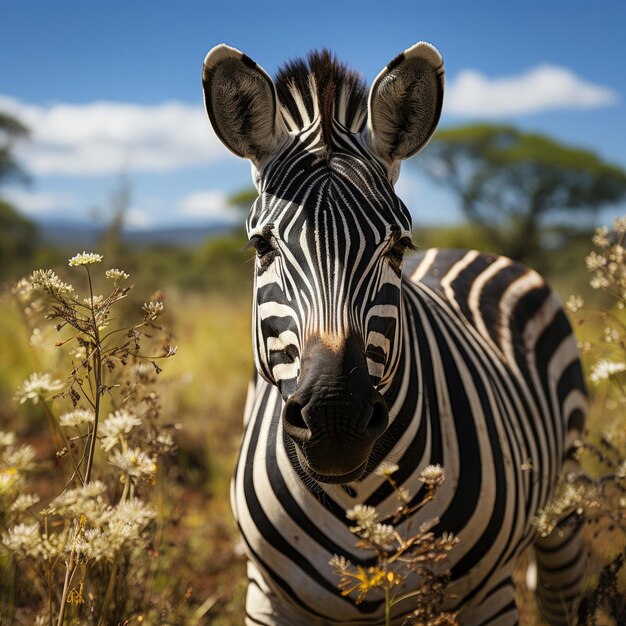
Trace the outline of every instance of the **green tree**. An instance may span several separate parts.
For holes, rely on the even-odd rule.
[[[25,178],[24,172],[15,159],[13,154],[13,150],[15,142],[28,136],[28,129],[17,119],[5,113],[0,112],[0,184],[11,178]]]
[[[0,196],[0,279],[8,276],[16,262],[24,261],[32,256],[34,252],[36,229],[33,223],[19,214],[17,210]],[[0,112],[0,184],[12,179],[27,180],[27,176],[14,157],[14,146],[17,141],[28,136],[28,129],[19,121],[10,115]]]
[[[230,195],[227,200],[229,205],[241,209],[244,220],[249,209],[258,196],[258,191],[253,187],[246,187]]]
[[[540,134],[523,132],[511,126],[472,125],[438,131],[429,146],[417,161],[429,176],[452,189],[459,199],[461,207],[468,219],[482,229],[495,250],[521,261],[535,260],[545,245],[547,233],[575,231],[582,225],[589,227],[600,208],[626,198],[626,170],[606,162],[593,152],[565,145]]]
[[[36,228],[32,222],[19,214],[11,205],[0,198],[0,278],[4,278],[12,273],[11,269],[17,261],[24,261],[32,257],[35,247]]]

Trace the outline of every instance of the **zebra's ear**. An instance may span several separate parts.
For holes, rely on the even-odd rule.
[[[424,147],[432,136],[440,118],[443,100],[444,82],[444,64],[439,52],[428,43],[419,42],[396,57],[378,74],[370,90],[368,106],[368,128],[370,135],[370,143],[374,153],[384,161],[391,164],[411,156]]]
[[[238,156],[249,159],[258,167],[269,157],[274,155],[287,137],[287,131],[278,110],[276,89],[270,76],[250,58],[238,50],[224,44],[220,44],[212,49],[205,57],[202,76],[205,105],[207,112],[214,130],[225,146]]]

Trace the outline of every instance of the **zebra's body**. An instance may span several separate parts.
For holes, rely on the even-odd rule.
[[[234,49],[219,45],[206,57],[204,81],[207,109],[218,135],[231,150],[250,159],[259,194],[246,225],[257,252],[253,327],[255,360],[260,375],[248,396],[244,438],[232,489],[232,505],[250,559],[246,623],[273,626],[361,625],[383,623],[382,597],[373,594],[359,605],[340,594],[329,560],[336,553],[358,563],[363,560],[344,512],[358,503],[372,504],[384,515],[393,511],[397,500],[385,480],[372,472],[382,460],[392,461],[400,467],[394,476],[417,503],[425,493],[418,473],[430,463],[444,466],[447,478],[436,499],[415,513],[411,527],[438,516],[437,532],[454,532],[461,540],[448,557],[452,571],[450,608],[459,609],[460,624],[514,625],[518,619],[511,576],[517,554],[537,538],[530,521],[549,499],[563,464],[583,426],[586,400],[575,341],[558,299],[536,272],[502,257],[470,251],[426,251],[402,277],[402,255],[411,231],[410,214],[392,190],[400,161],[424,146],[438,121],[443,87],[443,66],[436,50],[421,43],[395,58],[375,80],[366,108],[364,86],[326,53],[286,67],[275,84],[255,63]],[[539,578],[546,615],[555,623],[566,623],[580,577],[581,555],[576,533],[569,529],[558,538],[539,539]],[[400,624],[411,603],[394,607],[394,623]]]
[[[412,527],[436,516],[441,520],[437,530],[457,533],[461,540],[449,558],[453,574],[450,592],[458,597],[449,604],[464,607],[459,619],[462,624],[518,623],[510,575],[518,553],[536,538],[530,520],[547,501],[559,472],[563,455],[580,432],[586,399],[574,340],[557,298],[537,273],[502,257],[480,255],[474,251],[429,251],[421,256],[404,289],[405,333],[404,349],[394,383],[384,395],[396,417],[384,437],[389,458],[401,467],[395,477],[418,501],[424,493],[418,474],[429,463],[445,466],[447,479],[438,498],[416,514]],[[380,624],[381,601],[357,605],[337,593],[337,579],[327,561],[339,553],[357,564],[363,553],[357,549],[344,511],[362,502],[374,505],[384,514],[391,513],[398,502],[384,479],[374,474],[345,488],[314,483],[292,466],[283,442],[280,418],[283,403],[276,387],[259,379],[250,394],[245,435],[233,485],[232,505],[252,562],[248,610],[252,623],[289,625],[298,624]],[[575,580],[578,571],[573,565],[570,573]],[[526,353],[538,356],[528,363]]]

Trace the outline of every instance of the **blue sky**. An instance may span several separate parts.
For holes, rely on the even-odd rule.
[[[13,185],[2,190],[24,213],[37,218],[60,216],[86,220],[96,208],[105,213],[121,172],[127,173],[133,187],[129,221],[137,227],[199,224],[215,218],[234,221],[241,219],[225,206],[225,197],[249,184],[249,166],[223,150],[204,117],[200,78],[203,57],[212,46],[223,41],[241,49],[273,74],[284,60],[305,54],[311,48],[327,46],[369,81],[400,51],[423,39],[438,47],[446,63],[446,97],[442,125],[456,125],[477,120],[510,123],[551,135],[563,141],[593,149],[611,161],[626,167],[626,46],[623,30],[626,19],[626,5],[622,2],[526,1],[522,3],[445,1],[335,2],[146,2],[142,0],[100,3],[11,0],[4,3],[0,42],[0,109],[15,113],[31,126],[33,137],[19,148],[19,157],[33,179],[29,186]],[[459,219],[453,198],[421,178],[414,165],[407,162],[397,188],[419,224]],[[625,207],[614,207],[610,213],[621,214]]]

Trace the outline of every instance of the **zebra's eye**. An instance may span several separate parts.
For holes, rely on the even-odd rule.
[[[264,237],[260,235],[256,235],[251,239],[251,243],[255,248],[258,256],[261,258],[272,252],[276,251],[275,250],[270,242]]]
[[[391,262],[397,265],[401,264],[404,256],[407,251],[413,250],[417,249],[416,248],[409,237],[403,237],[392,246],[387,253],[387,257],[389,258]]]

